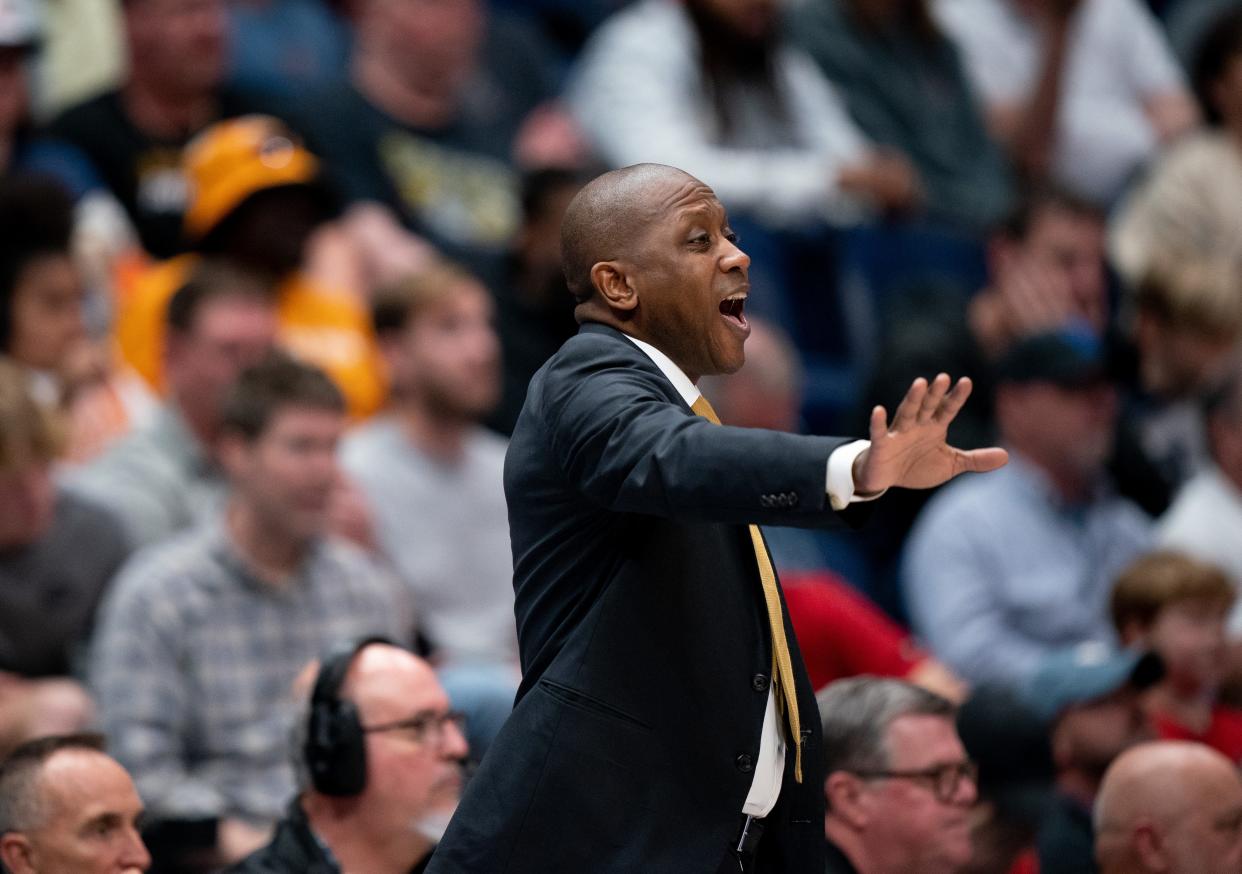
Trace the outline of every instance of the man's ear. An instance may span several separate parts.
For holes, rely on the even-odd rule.
[[[1163,837],[1158,828],[1152,822],[1144,820],[1139,822],[1134,828],[1132,835],[1133,848],[1135,856],[1144,864],[1145,870],[1156,872],[1162,872],[1169,871],[1171,866],[1166,850],[1163,844]]]
[[[841,820],[857,831],[864,829],[868,823],[870,818],[862,780],[855,775],[844,771],[834,771],[825,779],[825,796],[829,815]]]
[[[610,309],[626,312],[634,310],[638,304],[638,294],[631,284],[625,271],[617,261],[606,261],[594,264],[590,272],[591,283]]]
[[[35,874],[36,870],[34,863],[32,849],[28,840],[24,835],[14,832],[9,832],[0,837],[0,862],[9,874]]]

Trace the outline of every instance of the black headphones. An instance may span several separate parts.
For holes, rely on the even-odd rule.
[[[303,754],[314,789],[322,794],[337,797],[356,796],[364,790],[366,783],[366,759],[365,734],[354,703],[338,698],[341,686],[353,660],[362,649],[373,644],[397,645],[383,636],[370,636],[334,649],[322,662],[312,693],[307,731]]]

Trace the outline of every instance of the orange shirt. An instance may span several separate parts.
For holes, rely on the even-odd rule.
[[[297,273],[286,279],[277,290],[280,345],[302,360],[320,367],[332,377],[346,397],[351,415],[361,419],[381,407],[386,393],[378,351],[369,318],[362,305],[347,293],[324,287]],[[162,357],[166,309],[169,299],[184,282],[199,259],[197,255],[184,255],[140,269],[121,272],[118,277],[118,301],[115,334],[122,358],[157,390],[163,391]]]

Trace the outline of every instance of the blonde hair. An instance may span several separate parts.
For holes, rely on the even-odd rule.
[[[61,424],[56,415],[35,401],[29,390],[27,376],[21,368],[9,359],[0,358],[0,472],[7,473],[26,469],[37,463],[47,463],[57,457],[63,446],[63,434]]]
[[[1145,311],[1174,328],[1181,328],[1217,338],[1233,338],[1242,333],[1242,271],[1234,263],[1220,259],[1176,258],[1167,253],[1154,261],[1138,284],[1136,291],[1136,303],[1140,311]]]

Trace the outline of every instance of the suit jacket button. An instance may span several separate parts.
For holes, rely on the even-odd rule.
[[[735,761],[735,765],[740,772],[747,773],[753,771],[753,760],[751,756],[747,754],[740,754]]]
[[[796,507],[799,502],[799,498],[798,493],[794,492],[789,494],[789,507]]]
[[[752,687],[754,691],[762,693],[768,691],[770,683],[768,677],[760,673],[753,675],[752,682]]]
[[[790,499],[788,494],[781,494],[779,497],[779,505],[783,508],[788,508],[790,505]]]
[[[771,500],[771,496],[767,495],[760,496],[760,503],[761,507],[766,508],[771,508],[772,505]]]

